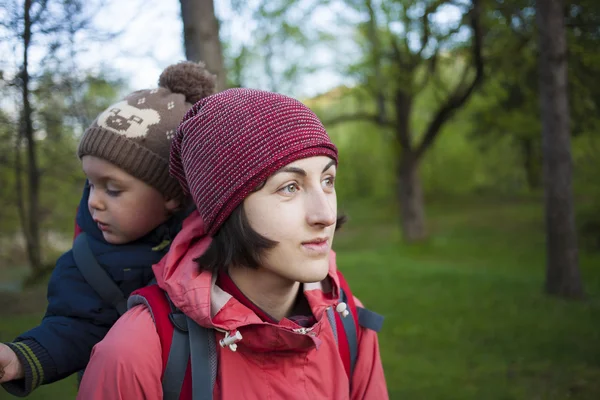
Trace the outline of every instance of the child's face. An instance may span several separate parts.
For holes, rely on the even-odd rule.
[[[326,277],[329,267],[329,257],[337,220],[337,202],[334,184],[336,173],[336,164],[330,157],[319,156],[299,160],[288,164],[270,177],[262,188],[248,196],[244,202],[244,207],[250,226],[259,234],[278,242],[275,247],[265,252],[261,257],[262,267],[287,280],[303,282],[318,282]]]
[[[175,210],[180,204],[175,200],[165,198],[159,191],[142,181],[132,176],[113,164],[100,158],[87,155],[82,158],[82,168],[88,179],[90,186],[90,193],[88,201],[89,210],[95,222],[103,233],[104,239],[111,244],[123,244],[139,239],[167,220],[171,212]]]

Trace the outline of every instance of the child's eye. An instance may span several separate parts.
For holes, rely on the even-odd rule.
[[[112,197],[118,197],[121,193],[121,191],[119,190],[112,190],[107,188],[105,191],[106,191],[107,195],[108,195]]]
[[[281,192],[288,195],[296,193],[299,189],[299,187],[296,183],[292,183],[290,184],[289,184],[279,190]]]

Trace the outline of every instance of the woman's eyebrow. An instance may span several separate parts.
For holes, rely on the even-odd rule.
[[[280,169],[273,174],[274,175],[280,173],[284,173],[284,172],[296,174],[301,176],[306,177],[307,175],[306,171],[302,169],[297,167],[288,166]],[[324,168],[322,171],[323,173],[336,164],[335,160],[331,160]]]
[[[324,173],[326,171],[332,166],[336,164],[335,160],[331,160],[325,167],[322,172]]]
[[[274,173],[273,175],[286,172],[288,173],[292,173],[306,177],[307,175],[306,171],[300,168],[296,167],[284,167]]]

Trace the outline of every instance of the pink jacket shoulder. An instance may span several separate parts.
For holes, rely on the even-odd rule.
[[[104,339],[94,347],[92,354],[78,393],[77,399],[86,400],[118,400],[135,399],[162,400],[162,388],[161,383],[162,365],[161,346],[151,314],[145,306],[137,306],[125,313],[115,324]]]

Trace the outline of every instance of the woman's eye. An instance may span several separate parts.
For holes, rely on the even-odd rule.
[[[325,188],[331,188],[334,186],[335,178],[333,177],[327,177],[322,181]]]
[[[294,183],[287,185],[279,190],[285,194],[292,194],[296,193],[299,189],[298,185],[295,183]]]

